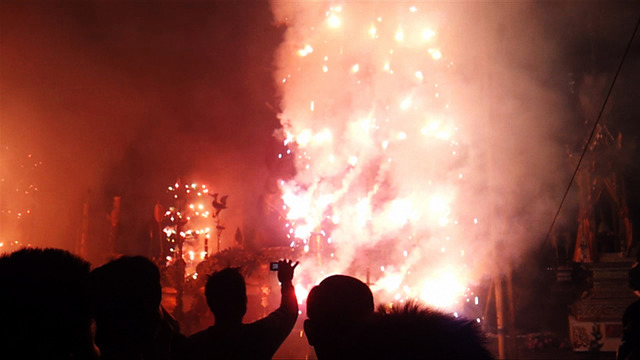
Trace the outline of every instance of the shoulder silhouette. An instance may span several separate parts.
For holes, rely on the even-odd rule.
[[[0,359],[95,359],[98,355],[93,339],[91,318],[87,294],[87,284],[90,268],[89,263],[65,250],[57,249],[41,249],[27,248],[0,257]]]
[[[636,300],[625,309],[622,320],[623,328],[622,340],[617,353],[617,360],[628,360],[640,358],[640,300]],[[640,296],[640,267],[638,262],[635,262],[629,271],[628,276],[629,286],[636,296]]]
[[[102,359],[170,359],[174,342],[179,336],[178,325],[161,306],[161,298],[162,294],[159,271],[156,265],[147,258],[140,256],[124,256],[93,270],[91,274],[91,302],[96,324],[96,343],[101,350]]]

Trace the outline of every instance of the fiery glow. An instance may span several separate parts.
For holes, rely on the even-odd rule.
[[[328,20],[329,26],[333,28],[336,28],[340,26],[340,19],[335,15],[330,15],[329,19]]]
[[[448,77],[456,75],[452,60],[447,57],[446,44],[438,44],[439,30],[419,7],[387,4],[391,9],[357,3],[334,7],[321,3],[275,3],[274,15],[289,26],[282,49],[277,79],[288,79],[279,84],[282,95],[282,140],[294,156],[297,172],[294,178],[280,183],[291,246],[303,249],[308,255],[301,277],[309,280],[297,286],[298,298],[303,300],[303,293],[328,274],[348,272],[362,279],[369,279],[379,298],[394,301],[419,299],[442,308],[452,308],[468,287],[475,264],[472,258],[463,254],[473,235],[468,230],[473,227],[473,209],[464,208],[462,168],[456,157],[465,139],[458,137],[465,132],[457,123],[456,102],[446,85]],[[323,235],[316,247],[316,234],[321,231]]]
[[[423,287],[420,298],[426,302],[434,306],[447,309],[464,294],[466,287],[454,273],[450,271],[446,271],[425,281]]]
[[[433,59],[438,60],[442,58],[442,53],[437,49],[428,49],[428,53],[432,56]]]
[[[10,252],[25,246],[32,246],[34,224],[39,214],[36,208],[40,182],[46,177],[44,172],[43,163],[38,157],[30,153],[23,153],[4,145],[0,149],[0,253]]]
[[[308,294],[310,290],[310,288],[306,288],[305,286],[300,284],[296,284],[294,288],[296,294],[297,300],[299,304],[303,304],[306,300]]]
[[[405,199],[396,199],[392,201],[390,210],[389,211],[389,220],[393,223],[399,226],[405,225],[410,219],[414,219],[417,217],[415,212],[412,208],[412,205],[410,201]]]
[[[435,33],[433,30],[427,29],[422,32],[422,38],[426,40],[432,39],[436,34]]]

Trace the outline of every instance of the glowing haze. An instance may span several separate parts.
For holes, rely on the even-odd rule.
[[[294,178],[280,181],[291,246],[304,248],[309,258],[302,260],[300,279],[301,294],[330,273],[347,273],[369,281],[380,300],[400,301],[415,298],[439,307],[457,309],[456,302],[472,296],[468,286],[500,269],[495,264],[511,262],[540,231],[523,235],[528,229],[515,230],[524,223],[537,225],[536,215],[549,204],[537,194],[539,185],[526,186],[541,159],[556,147],[547,147],[536,155],[526,154],[529,145],[519,145],[523,135],[533,142],[544,134],[544,122],[536,120],[543,130],[530,132],[532,114],[516,117],[508,128],[503,120],[492,120],[488,75],[480,68],[470,77],[461,73],[456,56],[469,48],[463,60],[470,64],[473,57],[478,64],[493,62],[489,40],[465,34],[446,21],[447,13],[428,4],[358,2],[354,3],[276,2],[272,5],[276,21],[288,27],[278,53],[276,78],[281,90],[281,139],[289,149],[280,157],[293,157],[297,171]],[[512,210],[527,200],[528,212],[519,222]],[[507,104],[499,108],[503,117],[523,110]],[[541,216],[541,222],[550,221],[549,211]],[[494,77],[504,76],[504,71],[493,71]],[[521,196],[507,200],[503,199],[520,192]],[[544,180],[536,179],[533,184],[543,184]],[[463,15],[455,20],[464,24]],[[521,162],[528,161],[529,171]]]

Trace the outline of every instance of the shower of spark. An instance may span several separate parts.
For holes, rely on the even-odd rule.
[[[279,51],[277,79],[282,95],[280,119],[283,129],[281,135],[287,150],[279,158],[293,157],[298,172],[293,179],[280,181],[291,247],[302,247],[309,257],[300,263],[302,287],[308,288],[330,274],[347,273],[370,282],[379,299],[386,301],[422,300],[432,305],[452,310],[472,294],[469,285],[479,278],[474,248],[469,246],[482,220],[465,201],[470,190],[464,164],[468,128],[459,125],[456,98],[447,81],[456,71],[455,61],[447,53],[447,45],[440,42],[441,29],[431,19],[427,10],[404,3],[379,5],[369,4],[286,3],[274,2],[273,9],[276,19],[288,26],[284,41]]]

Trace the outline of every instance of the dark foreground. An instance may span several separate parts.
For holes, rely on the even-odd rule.
[[[531,349],[532,346],[529,335],[518,336],[518,348],[516,356],[507,357],[507,359],[548,360],[573,359],[592,360],[616,360],[616,352],[575,352],[569,347],[565,347],[551,346],[536,350]],[[275,356],[274,359],[317,359],[312,348],[308,346],[304,334],[298,329],[294,329]],[[487,346],[498,360],[498,353],[497,338],[494,336],[489,336]]]

